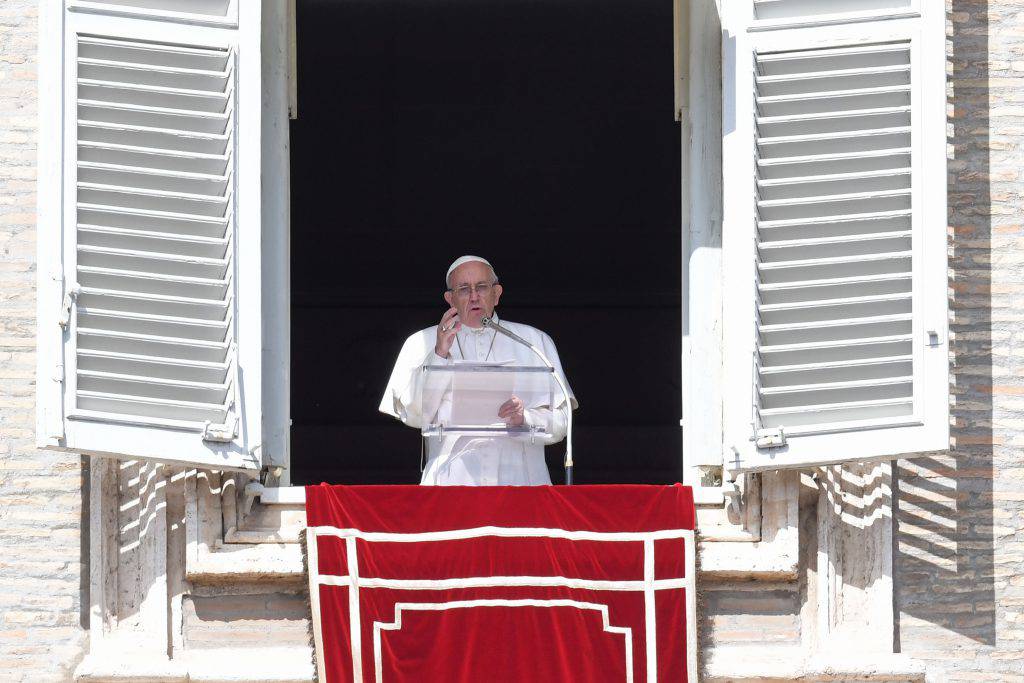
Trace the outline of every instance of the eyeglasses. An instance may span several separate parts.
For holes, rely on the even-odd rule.
[[[487,296],[491,291],[494,286],[498,284],[497,282],[489,283],[482,282],[475,285],[462,285],[458,287],[450,289],[458,298],[468,298],[473,291],[479,296],[483,297]]]

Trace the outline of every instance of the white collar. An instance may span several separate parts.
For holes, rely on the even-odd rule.
[[[494,330],[485,326],[481,326],[480,328],[473,328],[465,325],[461,328],[463,330],[476,335],[481,335],[487,332],[494,332]],[[491,319],[496,323],[500,322],[497,313],[493,313]]]

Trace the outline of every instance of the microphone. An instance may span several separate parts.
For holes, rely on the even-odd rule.
[[[483,325],[496,331],[527,347],[537,356],[553,371],[552,375],[562,392],[565,400],[567,421],[565,467],[566,485],[572,485],[574,464],[572,450],[572,405],[568,388],[551,362],[541,350],[525,339],[499,324],[489,317],[485,316],[480,320]]]
[[[497,323],[490,317],[485,316],[480,320],[484,326],[492,329],[508,337],[521,344],[532,348],[532,344],[523,338]]]

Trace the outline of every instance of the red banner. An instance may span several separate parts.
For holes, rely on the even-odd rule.
[[[333,683],[352,681],[380,683],[440,681],[533,682],[560,681],[695,681],[694,507],[691,489],[681,486],[455,487],[321,485],[307,487],[307,548],[319,681]]]

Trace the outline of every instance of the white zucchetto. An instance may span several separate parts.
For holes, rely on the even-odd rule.
[[[452,263],[448,269],[445,278],[446,287],[450,276],[454,270],[465,263],[474,262],[480,262],[491,268],[493,272],[493,267],[489,261],[481,257],[472,255],[465,255],[458,258],[454,261]]]

